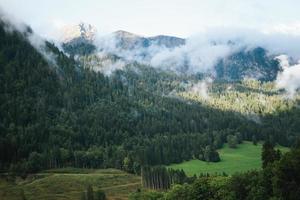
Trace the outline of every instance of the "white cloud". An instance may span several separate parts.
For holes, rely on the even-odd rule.
[[[56,60],[54,55],[50,52],[46,51],[45,40],[34,32],[29,32],[29,27],[21,21],[18,19],[8,14],[4,11],[0,9],[0,20],[4,22],[6,24],[4,28],[5,28],[5,31],[10,32],[17,30],[18,32],[23,33],[26,38],[33,47],[50,63],[56,66]]]
[[[278,33],[269,33],[259,32],[252,29],[240,29],[218,28],[214,28],[195,35],[186,40],[186,44],[175,48],[167,48],[163,46],[153,45],[147,48],[142,46],[137,46],[134,48],[126,49],[118,47],[118,41],[111,35],[100,38],[97,43],[98,49],[103,52],[115,54],[128,61],[135,61],[165,70],[170,70],[176,72],[182,72],[190,74],[201,72],[213,72],[213,68],[219,59],[225,58],[235,52],[237,52],[241,49],[246,47],[250,50],[257,47],[262,47],[268,50],[271,55],[287,54],[295,59],[300,59],[300,36],[294,36]]]
[[[266,29],[262,31],[265,33],[270,34],[278,33],[287,35],[300,36],[300,22],[294,22],[292,23],[283,23],[272,26],[268,28],[264,28]]]
[[[156,48],[156,52],[152,50],[152,57],[150,60],[150,65],[164,69],[175,71],[179,71],[191,74],[193,73],[210,71],[220,58],[224,58],[236,49],[230,47],[225,41],[221,43],[216,44],[212,44],[213,41],[205,36],[201,36],[199,37],[192,37],[187,40],[185,45],[172,49],[165,48],[151,47],[152,48]]]
[[[300,63],[290,66],[288,59],[288,57],[284,55],[277,57],[279,60],[283,68],[283,70],[282,72],[278,74],[278,76],[276,80],[276,84],[277,88],[281,89],[285,89],[288,93],[290,97],[293,97],[296,91],[296,90],[300,88]]]
[[[205,99],[209,99],[210,97],[209,98],[208,88],[210,84],[211,84],[213,80],[210,78],[208,78],[195,84],[191,87],[189,91],[193,93],[195,93]]]

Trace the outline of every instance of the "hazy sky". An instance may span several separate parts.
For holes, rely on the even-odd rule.
[[[185,37],[207,29],[211,27],[224,27],[245,28],[296,32],[300,33],[300,0],[46,0],[0,0],[0,6],[3,10],[21,20],[32,26],[34,30],[40,34],[50,36],[54,33],[56,29],[66,24],[73,24],[82,21],[95,25],[100,33],[105,33],[120,30],[124,30],[143,35],[150,35],[165,34]]]

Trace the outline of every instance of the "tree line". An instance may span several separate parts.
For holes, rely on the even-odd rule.
[[[184,171],[182,170],[167,169],[166,167],[162,166],[158,166],[152,167],[148,166],[144,166],[141,170],[141,174],[142,186],[145,188],[157,190],[165,190],[170,189],[171,184],[181,184],[189,182],[193,181],[192,180],[192,178],[187,177]]]
[[[262,152],[262,170],[254,170],[241,173],[237,173],[231,176],[215,175],[197,177],[192,183],[176,184],[172,185],[171,189],[163,192],[161,191],[138,191],[131,194],[129,199],[133,200],[137,199],[141,200],[145,199],[162,200],[193,200],[197,199],[206,200],[220,200],[227,199],[234,200],[257,199],[278,199],[295,200],[299,199],[300,191],[300,178],[299,174],[300,162],[300,146],[298,141],[289,152],[284,154],[274,149],[274,145],[268,141],[263,145]]]

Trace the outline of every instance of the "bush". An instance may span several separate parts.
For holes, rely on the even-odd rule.
[[[238,143],[238,139],[237,136],[233,135],[228,135],[227,138],[227,142],[230,148],[236,148]]]

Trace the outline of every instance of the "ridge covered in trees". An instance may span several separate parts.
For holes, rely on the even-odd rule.
[[[108,77],[84,67],[81,63],[66,55],[51,43],[46,42],[44,55],[29,43],[28,37],[32,31],[22,33],[12,29],[6,22],[1,21],[0,28],[0,168],[18,173],[36,172],[42,169],[72,166],[86,168],[116,168],[139,174],[142,166],[176,163],[195,158],[216,163],[220,159],[216,150],[229,140],[257,140],[268,139],[286,146],[292,145],[299,133],[300,115],[297,100],[281,100],[280,94],[272,89],[272,84],[258,82],[215,82],[209,91],[212,96],[212,101],[207,101],[189,91],[193,84],[203,80],[203,75],[182,75],[166,72],[136,63],[126,66],[124,70],[117,70]],[[256,104],[258,95],[267,99],[275,99],[267,105]],[[232,103],[237,96],[244,104]],[[233,90],[223,90],[227,85],[232,85]],[[52,58],[51,62],[45,57],[45,53]],[[255,113],[252,117],[251,110]]]

